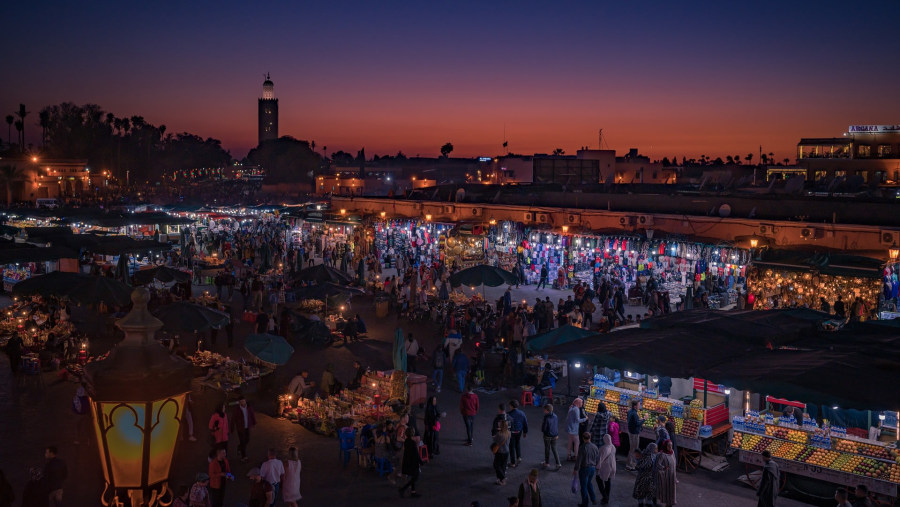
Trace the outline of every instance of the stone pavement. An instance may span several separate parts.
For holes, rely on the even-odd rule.
[[[419,488],[421,499],[399,499],[396,487],[373,472],[359,468],[353,460],[345,469],[340,465],[337,439],[320,436],[285,420],[268,416],[273,412],[275,394],[301,369],[309,369],[311,378],[317,382],[327,362],[334,362],[337,379],[345,381],[352,377],[352,360],[357,358],[373,369],[391,369],[391,345],[396,325],[414,334],[429,352],[440,342],[433,323],[421,321],[410,323],[391,316],[376,320],[371,296],[353,299],[353,311],[361,314],[369,327],[369,337],[365,342],[319,348],[295,341],[295,356],[269,379],[270,389],[247,396],[258,411],[258,425],[252,432],[249,448],[251,463],[239,463],[234,442],[229,449],[235,481],[227,487],[226,506],[245,504],[250,485],[244,474],[264,459],[267,447],[277,448],[282,458],[291,444],[299,449],[303,465],[302,482],[303,505],[393,505],[402,504],[466,506],[474,499],[486,506],[506,506],[505,497],[513,495],[531,468],[538,467],[543,458],[543,443],[539,432],[541,413],[538,407],[525,408],[533,431],[523,442],[524,464],[509,471],[507,486],[496,486],[488,448],[490,424],[498,403],[519,397],[518,389],[479,395],[482,408],[476,420],[475,446],[463,447],[464,429],[458,410],[459,395],[451,386],[449,375],[438,398],[441,409],[448,413],[441,426],[441,454],[424,467]],[[29,466],[42,464],[42,446],[54,444],[60,447],[60,456],[68,462],[70,474],[66,487],[66,505],[97,505],[102,486],[97,452],[89,419],[74,414],[70,407],[76,384],[58,381],[49,372],[37,377],[11,377],[6,355],[0,355],[0,463],[20,497]],[[734,480],[744,469],[734,462],[731,470],[719,474],[701,470],[679,476],[679,506],[755,506],[754,492]],[[172,485],[189,484],[195,474],[206,469],[208,448],[206,426],[214,406],[224,398],[221,392],[197,389],[193,394],[196,442],[180,441],[172,473]],[[540,471],[544,506],[575,505],[580,499],[570,491],[572,463],[565,463],[561,471]],[[621,466],[613,483],[613,505],[634,505],[630,497],[634,477]],[[238,323],[234,350],[227,350],[221,335],[214,350],[233,355],[244,354],[242,338],[251,332],[250,324]],[[530,287],[513,291],[514,300],[533,299],[535,291]],[[499,298],[505,288],[486,289],[488,300]],[[545,292],[555,301],[564,293],[550,289]],[[803,505],[784,498],[778,506]],[[556,411],[563,418],[565,406]],[[558,447],[564,456],[564,441]],[[430,366],[420,370],[430,374]]]

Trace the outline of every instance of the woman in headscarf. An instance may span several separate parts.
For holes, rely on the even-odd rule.
[[[427,446],[430,456],[434,456],[439,455],[439,441],[440,421],[441,413],[437,405],[437,401],[436,396],[430,396],[427,401],[424,415],[425,433],[425,445]]]
[[[598,462],[596,469],[596,481],[600,492],[602,496],[601,504],[608,504],[610,500],[611,488],[611,481],[616,472],[616,447],[614,446],[610,435],[606,434],[603,438],[603,444],[600,448]]]
[[[653,475],[654,467],[654,463],[657,447],[655,443],[650,443],[644,450],[639,458],[635,467],[637,474],[633,491],[633,498],[638,500],[638,505],[642,506],[647,505],[653,505],[655,502],[654,479]],[[636,449],[634,452],[639,453]]]
[[[655,491],[657,502],[667,507],[670,507],[676,504],[676,463],[671,440],[667,440],[662,443],[661,448],[654,465],[655,475]]]

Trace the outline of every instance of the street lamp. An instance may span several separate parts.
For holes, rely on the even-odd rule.
[[[139,287],[132,294],[133,309],[115,324],[126,334],[124,340],[111,351],[107,359],[88,364],[86,370],[95,428],[106,487],[101,499],[104,505],[120,505],[119,492],[128,497],[132,506],[147,506],[168,505],[172,496],[167,484],[183,415],[186,395],[190,390],[191,368],[189,363],[171,354],[161,345],[153,340],[153,335],[164,324],[148,312],[149,291]]]
[[[758,244],[758,239],[756,238],[751,238],[749,242],[750,244],[751,249],[753,249],[757,248]]]
[[[900,248],[898,248],[896,244],[893,244],[889,249],[889,256],[891,261],[897,261],[898,257],[899,255],[900,257]]]

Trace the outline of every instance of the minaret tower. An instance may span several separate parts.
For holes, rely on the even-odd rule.
[[[269,140],[274,140],[278,138],[278,99],[275,98],[274,91],[274,85],[267,72],[266,78],[263,84],[263,95],[258,102],[258,130],[259,144]]]

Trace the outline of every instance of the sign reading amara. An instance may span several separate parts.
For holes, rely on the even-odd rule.
[[[900,125],[850,125],[848,132],[851,133],[900,133]]]

